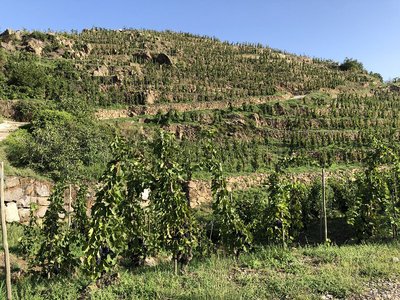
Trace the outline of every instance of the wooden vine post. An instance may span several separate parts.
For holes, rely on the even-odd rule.
[[[327,226],[327,222],[326,203],[326,183],[325,172],[325,168],[322,168],[322,212],[321,219],[323,226],[324,239],[324,243],[327,243],[328,239]]]
[[[68,227],[72,226],[71,225],[71,218],[72,202],[72,186],[73,185],[69,184],[69,190],[68,207]]]
[[[2,235],[3,239],[4,257],[5,262],[6,280],[7,296],[7,300],[12,300],[11,285],[11,278],[10,259],[8,246],[7,233],[6,221],[5,208],[5,195],[4,188],[5,190],[4,179],[4,164],[5,163],[1,162],[0,177],[0,203],[1,217]]]

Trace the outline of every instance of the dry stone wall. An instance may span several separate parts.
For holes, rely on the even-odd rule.
[[[5,185],[6,222],[16,222],[27,223],[29,220],[32,205],[36,206],[35,214],[40,218],[44,216],[50,203],[48,200],[53,186],[51,182],[43,180],[39,180],[30,178],[11,176],[6,176]]]
[[[23,177],[7,176],[5,183],[6,222],[16,222],[25,223],[29,222],[31,207],[35,206],[35,213],[38,218],[43,218],[47,210],[50,203],[49,198],[54,184],[49,181]],[[188,183],[190,203],[192,207],[197,207],[204,204],[211,203],[212,199],[211,186],[210,181],[202,180],[193,180]],[[233,177],[227,178],[227,184],[228,190],[244,190],[264,184],[268,177],[268,173],[259,173],[250,175]],[[309,182],[319,177],[321,175],[318,173],[296,174],[287,175],[291,181]],[[334,176],[352,178],[358,170],[357,169],[340,172],[336,171]],[[94,189],[89,189],[87,206],[88,208],[88,214],[95,198]],[[68,190],[66,190],[64,195],[65,201],[65,208],[68,212]],[[72,199],[76,198],[76,191],[73,187],[72,192]],[[327,177],[334,175],[330,172],[326,172]],[[142,199],[147,200],[148,192],[144,198]]]

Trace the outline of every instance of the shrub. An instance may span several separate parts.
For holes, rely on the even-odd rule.
[[[346,58],[343,63],[339,66],[340,70],[345,71],[349,71],[347,70],[354,71],[360,71],[364,70],[363,64],[355,59],[347,58]]]
[[[14,104],[13,107],[14,112],[13,115],[14,119],[21,122],[31,122],[37,113],[46,109],[53,109],[55,105],[54,104],[53,102],[37,100],[21,100]]]
[[[54,179],[69,178],[74,178],[81,177],[84,173],[88,178],[94,175],[85,172],[89,168],[94,170],[93,165],[104,164],[110,158],[108,145],[112,134],[111,130],[107,127],[89,119],[78,118],[67,112],[46,109],[38,112],[33,115],[32,123],[28,130],[19,130],[10,137],[7,142],[6,152],[9,159],[12,164],[20,166],[26,166],[42,173],[46,173]]]

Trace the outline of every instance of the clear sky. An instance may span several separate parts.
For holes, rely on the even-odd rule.
[[[359,59],[369,71],[381,73],[385,80],[400,76],[400,0],[225,0],[183,0],[179,1],[153,0],[149,1],[107,0],[61,0],[2,0],[0,12],[0,31],[7,28],[67,31],[74,29],[79,30],[93,26],[113,29],[126,28],[169,30],[212,36],[234,42],[258,42],[271,47],[294,53],[342,61],[346,57]]]

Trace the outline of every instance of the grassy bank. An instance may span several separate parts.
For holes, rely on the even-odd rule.
[[[285,250],[279,247],[267,247],[255,249],[252,253],[240,256],[239,261],[221,254],[193,261],[187,273],[179,276],[174,276],[171,262],[165,262],[155,266],[146,266],[132,269],[122,268],[118,270],[118,276],[112,276],[94,283],[80,273],[66,278],[47,279],[34,274],[18,275],[26,264],[17,258],[16,245],[18,241],[17,235],[22,232],[15,225],[10,231],[10,248],[13,253],[13,299],[213,299],[320,299],[324,295],[331,295],[336,298],[351,298],[367,292],[367,283],[389,280],[400,281],[400,243],[305,247],[291,248]],[[3,274],[0,283],[2,291],[0,299],[4,299],[4,279]]]

